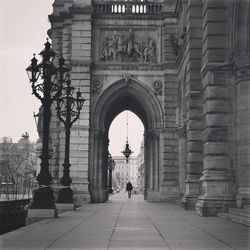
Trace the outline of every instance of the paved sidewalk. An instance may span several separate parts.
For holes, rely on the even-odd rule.
[[[206,218],[197,216],[193,211],[186,211],[177,205],[166,203],[151,203],[143,201],[141,196],[132,196],[131,201],[126,197],[125,193],[112,196],[109,202],[102,204],[88,204],[77,210],[64,213],[58,218],[44,220],[4,235],[0,236],[0,250],[19,249],[19,250],[66,249],[77,249],[102,250],[106,249],[115,250],[121,250],[125,249],[136,250],[145,250],[149,249],[154,250],[166,249],[183,250],[203,250],[207,249],[214,250],[250,249],[250,229],[249,227],[226,221],[219,218]]]

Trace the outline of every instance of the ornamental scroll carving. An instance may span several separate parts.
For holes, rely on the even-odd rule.
[[[144,38],[139,39],[133,31],[130,29],[127,31],[114,31],[106,32],[103,39],[102,43],[101,54],[101,60],[108,62],[149,62],[156,62],[156,46],[154,41],[151,36]]]

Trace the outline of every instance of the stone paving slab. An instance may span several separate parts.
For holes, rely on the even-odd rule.
[[[76,250],[84,249],[95,250],[143,250],[161,250],[165,249],[180,250],[243,250],[250,249],[250,228],[242,225],[223,220],[219,218],[206,218],[197,216],[193,211],[186,211],[176,204],[168,203],[153,203],[145,202],[141,196],[135,195],[129,200],[125,194],[119,194],[111,197],[110,201],[104,204],[88,204],[74,211],[70,211],[60,215],[59,218],[46,219],[27,226],[1,236],[0,237],[0,250],[12,250],[16,249],[23,250],[55,250],[59,249]]]

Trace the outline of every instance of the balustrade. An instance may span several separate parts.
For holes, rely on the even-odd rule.
[[[97,3],[95,5],[95,13],[98,14],[160,14],[162,10],[163,9],[161,4],[157,3],[140,2],[136,1],[124,2],[126,1],[114,1],[116,2],[111,1],[113,2]]]

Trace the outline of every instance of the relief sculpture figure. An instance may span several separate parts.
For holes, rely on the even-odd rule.
[[[148,42],[145,47],[143,53],[144,51],[144,62],[154,62],[155,60],[155,47],[153,39],[150,36],[148,39]]]
[[[149,36],[146,42],[142,41],[143,42],[136,41],[132,29],[128,29],[130,30],[126,34],[124,31],[120,32],[115,31],[111,34],[105,35],[104,40],[102,46],[102,60],[107,61],[122,62],[120,61],[128,62],[132,61],[137,62],[135,61],[148,62],[156,62],[156,51],[155,44],[152,38]]]

